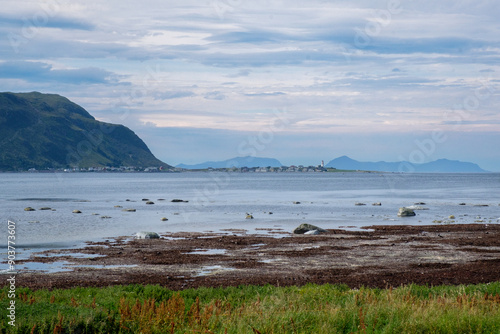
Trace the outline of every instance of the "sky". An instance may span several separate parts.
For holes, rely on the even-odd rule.
[[[171,165],[197,163],[250,155],[276,158],[286,165],[317,165],[343,155],[362,161],[406,161],[421,163],[443,158],[474,162],[489,171],[500,171],[500,7],[497,0],[454,1],[402,0],[307,1],[285,0],[165,0],[121,1],[72,0],[22,1],[0,0],[0,91],[23,92],[35,91],[59,94],[82,106],[98,120],[126,125],[144,140],[156,157]]]

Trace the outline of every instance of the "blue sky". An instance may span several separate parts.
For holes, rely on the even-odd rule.
[[[316,164],[344,155],[363,161],[400,161],[425,162],[443,158],[475,162],[487,170],[500,171],[500,20],[500,7],[495,0],[469,1],[365,0],[354,1],[236,0],[179,1],[106,1],[82,0],[14,1],[0,0],[2,11],[0,15],[0,91],[60,93],[84,107],[99,120],[127,125],[143,139],[157,157],[172,165],[225,159],[249,154],[276,158],[285,164]]]

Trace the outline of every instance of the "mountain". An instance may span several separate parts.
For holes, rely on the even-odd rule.
[[[218,168],[245,167],[276,167],[281,167],[282,165],[278,160],[270,158],[261,158],[249,156],[244,157],[238,157],[222,161],[211,161],[193,165],[188,165],[182,164],[175,166],[177,167],[187,169],[197,169]]]
[[[130,129],[122,125],[111,124],[98,121],[84,109],[66,98],[59,95],[34,92],[28,93],[14,93],[6,92],[0,94],[0,170],[25,170],[31,168],[42,169],[53,168],[109,166],[114,167],[124,166],[147,167],[169,166],[154,156],[144,142]]]
[[[487,172],[479,167],[477,164],[445,159],[441,159],[427,163],[419,164],[414,164],[406,161],[396,162],[387,162],[383,161],[375,162],[360,162],[352,159],[346,156],[342,156],[327,163],[326,167],[331,167],[339,169],[354,170],[379,171],[390,172],[443,172],[472,173]]]

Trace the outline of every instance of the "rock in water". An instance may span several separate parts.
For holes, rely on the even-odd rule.
[[[400,217],[416,216],[414,215],[416,215],[414,211],[411,209],[404,207],[400,208],[399,207],[399,211],[397,215]]]
[[[179,199],[172,199],[171,202],[176,203],[186,203],[190,201]]]
[[[27,207],[23,210],[26,211],[35,211],[35,209],[31,207]]]
[[[143,231],[136,233],[136,239],[157,239],[161,237],[155,232],[150,232]]]
[[[304,234],[307,232],[316,230],[319,233],[324,233],[328,231],[314,225],[308,224],[302,224],[296,228],[293,232],[295,234]]]
[[[79,210],[73,210],[72,213],[78,214],[83,213]]]

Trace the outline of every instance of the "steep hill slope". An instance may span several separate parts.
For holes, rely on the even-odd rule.
[[[113,166],[111,167],[128,166],[142,167],[155,166],[168,166],[154,156],[146,145],[133,131],[122,125],[104,123],[96,120],[86,110],[62,96],[53,94],[42,94],[37,92],[27,93],[7,93],[0,93],[0,170],[25,170],[30,168],[43,169],[52,168]]]

